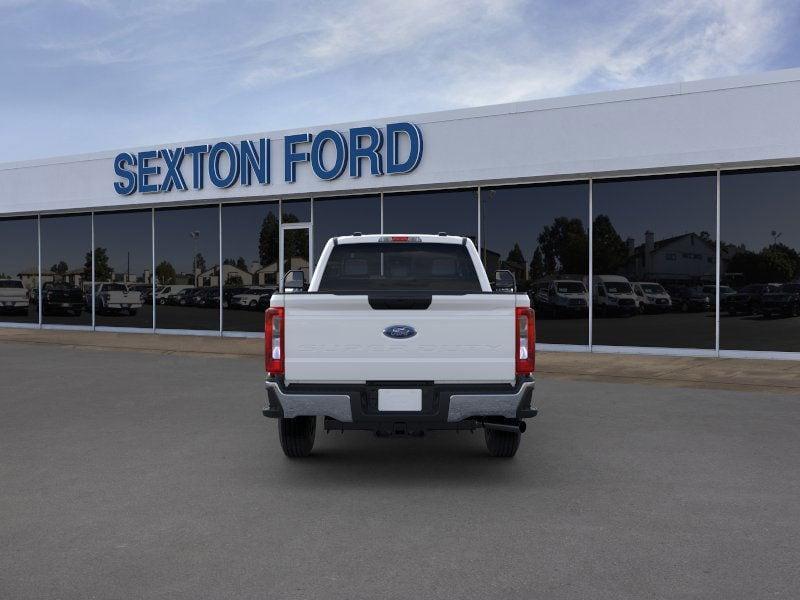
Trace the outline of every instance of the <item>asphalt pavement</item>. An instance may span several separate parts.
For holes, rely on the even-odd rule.
[[[366,433],[320,434],[314,457],[290,461],[280,452],[275,423],[261,417],[263,363],[259,357],[229,357],[112,351],[0,340],[0,598],[413,598],[744,598],[796,598],[800,583],[800,475],[800,403],[797,396],[541,378],[536,385],[541,415],[529,423],[516,459],[488,458],[480,434],[435,433],[422,439],[377,439]]]

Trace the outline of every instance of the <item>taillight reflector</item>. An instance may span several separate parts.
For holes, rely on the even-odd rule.
[[[515,327],[516,325],[515,343],[516,373],[519,375],[529,375],[535,370],[535,315],[533,309],[526,307],[516,307]]]
[[[285,315],[283,307],[274,307],[268,309],[265,313],[265,368],[268,373],[272,375],[284,374],[285,357],[284,352],[284,331]]]

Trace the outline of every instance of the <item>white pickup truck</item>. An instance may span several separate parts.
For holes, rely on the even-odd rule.
[[[22,281],[18,279],[0,279],[0,312],[14,312],[22,314],[27,314],[29,306],[30,298],[29,292],[24,286]]]
[[[354,235],[328,240],[308,287],[302,271],[289,271],[284,280],[284,291],[273,295],[265,318],[266,384],[267,398],[263,416],[279,419],[279,440],[287,457],[307,456],[313,447],[318,417],[323,417],[325,431],[368,430],[379,436],[417,436],[431,430],[483,430],[488,450],[493,456],[510,457],[516,453],[526,420],[538,414],[532,403],[534,390],[535,322],[528,295],[515,293],[513,274],[498,270],[493,290],[471,239],[444,235]]]

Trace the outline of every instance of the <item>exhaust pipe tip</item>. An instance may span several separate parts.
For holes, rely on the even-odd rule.
[[[485,429],[491,429],[499,431],[504,431],[514,433],[524,433],[526,430],[526,425],[524,421],[521,420],[517,423],[510,424],[508,423],[497,423],[486,421],[482,422]]]

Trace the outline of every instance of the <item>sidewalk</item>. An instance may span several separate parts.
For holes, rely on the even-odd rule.
[[[541,378],[601,381],[661,386],[769,392],[800,395],[800,362],[792,361],[748,359],[732,359],[554,352],[538,352],[536,374]],[[240,357],[261,358],[263,354],[263,339],[223,338],[216,337],[28,329],[0,329],[0,343],[16,342],[38,344],[55,344],[75,348],[152,352],[168,354],[197,354],[233,358]]]

